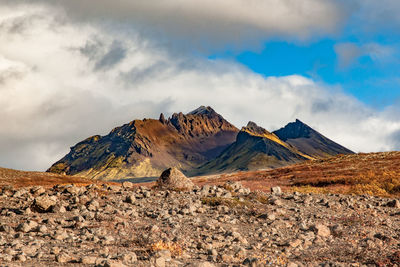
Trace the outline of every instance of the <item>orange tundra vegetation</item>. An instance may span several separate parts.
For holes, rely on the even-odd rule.
[[[247,172],[240,172],[229,174],[225,174],[195,178],[193,181],[200,185],[212,183],[221,184],[228,180],[239,181],[244,185],[254,190],[268,191],[271,186],[281,186],[283,190],[291,191],[318,193],[366,194],[387,197],[392,196],[400,196],[400,152],[383,152],[381,153],[364,153],[349,155],[342,155],[322,160],[314,160],[277,169]]]
[[[12,186],[16,188],[24,187],[37,186],[43,186],[48,188],[58,184],[74,184],[78,186],[85,186],[91,184],[103,184],[107,182],[101,181],[90,180],[82,177],[72,176],[63,175],[50,173],[36,172],[21,171],[3,168],[0,168],[0,186]],[[111,182],[106,184],[112,184]]]

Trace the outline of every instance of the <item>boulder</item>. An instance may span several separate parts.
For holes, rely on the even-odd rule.
[[[33,210],[37,211],[38,212],[47,212],[51,211],[54,206],[56,205],[56,201],[52,198],[46,195],[42,196],[40,196],[35,198],[33,205]]]
[[[194,185],[183,173],[176,168],[169,168],[163,172],[157,181],[157,186],[160,188],[164,189],[177,190],[181,190],[185,191],[193,189]]]

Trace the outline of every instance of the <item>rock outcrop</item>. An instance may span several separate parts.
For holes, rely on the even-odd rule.
[[[174,167],[175,168],[170,168],[164,171],[163,172],[157,181],[157,186],[160,188],[172,190],[185,191],[192,190],[194,185],[183,173],[176,168]]]

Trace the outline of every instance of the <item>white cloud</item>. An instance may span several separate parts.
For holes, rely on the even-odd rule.
[[[108,133],[112,128],[137,118],[150,117],[157,118],[160,112],[189,111],[200,105],[210,105],[239,127],[252,120],[272,131],[297,117],[329,137],[356,151],[393,150],[399,144],[393,141],[400,129],[398,117],[389,116],[393,111],[378,112],[370,109],[335,88],[331,88],[300,76],[276,77],[264,78],[235,63],[218,60],[207,60],[197,57],[179,57],[155,46],[151,41],[132,31],[128,34],[122,30],[116,33],[95,25],[72,22],[58,13],[51,13],[44,7],[15,16],[11,16],[15,11],[2,7],[0,13],[3,25],[14,25],[17,18],[21,24],[21,16],[29,19],[29,26],[13,31],[0,27],[0,94],[0,166],[27,169],[44,170],[69,151],[70,146],[91,135]]]

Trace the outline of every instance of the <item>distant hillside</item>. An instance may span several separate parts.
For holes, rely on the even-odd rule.
[[[352,154],[353,152],[327,138],[297,119],[294,123],[290,123],[280,130],[271,133],[261,127],[257,126],[254,122],[249,122],[247,126],[242,128],[237,137],[236,142],[231,145],[216,158],[208,162],[191,172],[195,175],[228,172],[243,170],[256,170],[280,167],[308,160],[327,158],[333,156],[340,154]]]
[[[52,173],[36,172],[22,171],[4,168],[0,168],[0,187],[9,185],[17,188],[20,187],[38,186],[51,187],[58,184],[68,184],[85,185],[93,183],[93,181],[86,179],[82,177],[61,175]]]
[[[136,120],[115,129],[105,136],[96,135],[76,144],[66,156],[51,166],[48,171],[56,173],[65,173],[71,175],[78,175],[96,179],[115,179],[152,176],[159,176],[163,170],[172,166],[176,166],[182,170],[189,170],[214,158],[235,140],[238,129],[227,121],[210,107],[202,106],[188,114],[174,113],[171,118],[167,119],[161,114],[159,120],[150,119]]]
[[[338,144],[324,136],[310,127],[304,123],[297,119],[295,122],[290,123],[284,127],[274,132],[273,133],[277,136],[283,141],[297,148],[301,152],[307,155],[318,158],[325,158],[336,155],[341,154],[353,154],[354,152]]]
[[[269,132],[261,127],[257,126],[254,122],[249,122],[247,126],[242,128],[238,134],[235,142],[231,145],[216,158],[212,160],[192,172],[197,175],[212,173],[219,173],[228,171],[247,170],[254,170],[279,167],[304,161],[313,158],[299,152],[297,149],[289,144],[282,141],[274,134]]]
[[[315,193],[365,194],[390,197],[400,197],[400,151],[392,152],[366,153],[344,155],[340,155],[324,159],[309,161],[271,170],[263,170],[244,172],[238,172],[227,174],[205,176],[193,179],[196,184],[222,184],[227,181],[239,181],[244,185],[254,190],[261,190],[265,191],[274,186],[279,186],[286,191],[294,191]]]

